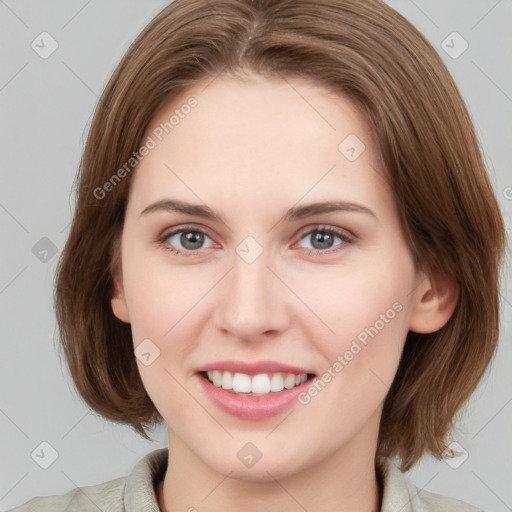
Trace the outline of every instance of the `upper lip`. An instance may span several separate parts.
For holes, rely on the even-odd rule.
[[[211,363],[202,366],[197,370],[198,372],[219,371],[229,371],[235,373],[242,373],[250,375],[254,375],[264,373],[288,373],[297,375],[302,374],[313,374],[314,372],[303,367],[294,366],[274,361],[267,360],[250,362],[231,360],[224,360]]]

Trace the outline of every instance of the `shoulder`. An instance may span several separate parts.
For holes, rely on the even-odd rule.
[[[426,491],[415,486],[408,478],[392,461],[388,460],[383,469],[384,491],[382,507],[380,512],[484,512],[479,509],[467,503],[457,499]]]
[[[421,491],[418,489],[419,493],[418,494],[419,501],[423,506],[417,510],[444,512],[483,512],[483,511],[467,503],[457,499],[448,497],[438,494],[425,491]]]
[[[159,510],[157,503],[154,487],[155,481],[161,477],[166,470],[167,464],[168,449],[164,448],[151,452],[138,461],[128,476],[120,478],[96,485],[76,488],[66,494],[49,496],[38,496],[7,512],[96,512],[100,511],[117,512],[137,512],[141,510]]]
[[[66,494],[50,496],[37,496],[22,505],[11,510],[10,512],[90,512],[98,512],[98,510],[119,511],[124,510],[123,503],[123,494],[126,478],[122,477],[111,481],[96,485],[76,488]]]

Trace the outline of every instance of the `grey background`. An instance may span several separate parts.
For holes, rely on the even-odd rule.
[[[92,485],[125,475],[145,453],[167,445],[165,427],[154,430],[154,442],[147,442],[126,427],[107,422],[88,409],[75,392],[66,367],[58,358],[56,324],[52,305],[53,279],[58,255],[65,241],[73,211],[73,182],[94,106],[115,66],[137,34],[167,1],[74,1],[0,0],[0,53],[1,162],[0,217],[3,244],[0,271],[0,298],[2,349],[0,361],[0,508],[5,511],[37,495],[63,494],[77,486]],[[512,201],[511,145],[512,93],[512,30],[512,1],[506,0],[431,2],[424,0],[388,0],[389,4],[411,21],[432,43],[449,67],[470,110],[484,154],[510,233]],[[457,497],[488,511],[502,512],[512,509],[512,392],[509,369],[512,362],[511,330],[510,257],[502,293],[502,331],[499,351],[490,371],[462,414],[453,437],[467,452],[468,458],[456,468],[427,457],[408,474],[415,484],[430,491]],[[43,60],[30,45],[45,30],[58,42],[58,50]],[[56,450],[58,457],[48,469],[41,468],[30,455],[45,440]],[[455,30],[469,43],[469,48],[456,59],[447,54],[441,44]],[[460,41],[450,45],[460,50]]]

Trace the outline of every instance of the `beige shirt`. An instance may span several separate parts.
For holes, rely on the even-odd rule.
[[[153,451],[142,458],[134,467],[129,475],[97,485],[77,488],[63,495],[36,497],[9,512],[160,512],[154,484],[161,479],[166,471],[168,460],[168,448]],[[390,460],[385,468],[383,501],[381,512],[482,512],[476,508],[458,500],[421,490],[414,486]]]

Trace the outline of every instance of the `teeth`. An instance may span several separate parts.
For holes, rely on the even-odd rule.
[[[283,390],[284,388],[283,379],[281,374],[277,373],[275,375],[274,373],[270,382],[270,390],[273,392],[278,392]]]
[[[220,371],[215,370],[214,372],[213,370],[213,382],[215,386],[220,387],[221,385],[222,379],[222,375]]]
[[[254,393],[262,394],[266,394],[270,392],[270,380],[268,374],[258,374],[253,376],[252,380],[251,391]]]
[[[290,389],[294,387],[295,385],[295,375],[291,374],[287,374],[284,380],[284,386],[285,388]]]
[[[247,393],[251,392],[251,377],[248,375],[240,373],[235,373],[233,377],[233,391],[240,393],[242,392]]]
[[[222,380],[221,385],[223,389],[229,390],[233,389],[233,376],[231,372],[225,371],[227,372],[222,372]]]
[[[252,376],[241,373],[234,373],[227,371],[221,371],[216,370],[207,372],[208,378],[216,387],[221,387],[226,390],[231,390],[236,393],[247,393],[259,395],[263,395],[272,392],[279,392],[285,389],[290,389],[303,383],[307,380],[307,374],[287,374],[279,373],[269,374],[263,373]]]

